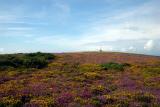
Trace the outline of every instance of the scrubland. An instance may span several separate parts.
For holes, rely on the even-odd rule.
[[[4,55],[0,55],[0,107],[66,107],[160,107],[160,57],[143,55],[122,53],[96,52],[88,52],[84,53],[72,53],[46,54],[40,53],[24,54]]]

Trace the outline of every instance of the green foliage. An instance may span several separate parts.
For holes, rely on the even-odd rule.
[[[107,70],[116,70],[123,71],[125,66],[127,65],[123,64],[120,64],[112,62],[108,63],[101,64],[102,69]]]
[[[46,65],[50,62],[49,61],[55,58],[55,56],[51,54],[47,53],[43,53],[37,52],[37,53],[21,54],[14,54],[4,55],[0,55],[0,69],[3,70],[4,70],[8,68],[12,68],[10,67],[15,68],[42,68],[46,66],[48,66]]]
[[[33,57],[29,58],[28,58],[24,60],[23,65],[24,66],[27,68],[41,68],[45,67],[48,63],[48,61],[46,60],[42,57],[43,58],[39,57],[40,58],[36,57],[31,58]]]

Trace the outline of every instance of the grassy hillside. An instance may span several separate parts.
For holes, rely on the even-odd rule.
[[[22,107],[20,106],[29,107],[70,107],[159,107],[160,105],[160,57],[140,55],[135,54],[119,53],[99,53],[93,52],[91,53],[88,52],[84,53],[76,53],[50,54],[38,53],[26,54],[0,55],[0,107]]]

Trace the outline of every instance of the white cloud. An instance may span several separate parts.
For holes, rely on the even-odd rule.
[[[0,48],[0,53],[3,53],[4,52],[4,48]]]
[[[102,14],[94,14],[89,17],[87,23],[78,24],[77,30],[81,25],[83,29],[79,29],[81,32],[76,39],[71,34],[71,36],[67,34],[61,37],[61,33],[51,36],[47,36],[39,37],[43,34],[38,35],[37,38],[30,38],[26,40],[26,43],[35,43],[47,46],[49,45],[60,49],[59,47],[68,49],[69,48],[75,50],[98,50],[101,48],[108,51],[138,51],[138,44],[142,50],[152,50],[155,46],[154,40],[159,39],[160,31],[160,17],[158,13],[160,13],[159,6],[157,7],[156,3],[149,2],[141,5],[133,6],[132,8],[128,8],[124,10],[123,8],[116,10],[118,11],[108,12],[108,13],[103,11]],[[30,6],[20,7],[10,12],[0,12],[0,22],[5,24],[10,23],[16,25],[4,29],[2,24],[0,29],[1,31],[1,35],[21,36],[30,37],[33,35],[34,30],[38,30],[32,28],[26,27],[16,26],[22,24],[26,25],[28,22],[28,25],[32,25],[47,24],[44,22],[52,22],[48,24],[61,23],[68,21],[64,19],[67,19],[71,11],[71,7],[64,1],[54,0],[48,8],[45,4],[36,8],[39,8],[32,11],[27,10],[31,10]],[[110,45],[86,45],[86,44],[102,42],[104,41],[117,41]],[[141,40],[145,40],[143,39],[150,40],[145,43],[139,44],[136,41],[135,44],[125,41],[120,40],[134,40],[132,41]],[[120,2],[117,0],[105,0],[108,2]],[[69,21],[71,31],[75,24],[71,25]],[[25,22],[25,19],[29,19],[29,20]],[[73,24],[74,22],[74,15],[73,17]],[[120,42],[125,42],[125,46],[123,43]],[[80,20],[76,20],[76,23]],[[49,29],[53,26],[49,26]],[[44,30],[41,32],[45,33]],[[120,43],[115,44],[119,41]],[[158,43],[157,47],[160,46]],[[62,28],[64,31],[66,30]],[[85,28],[84,30],[83,25]],[[53,31],[54,33],[54,26]],[[73,32],[74,34],[74,29]],[[158,49],[160,48],[155,48]]]
[[[153,49],[155,45],[154,46],[154,41],[152,40],[151,40],[147,41],[147,42],[144,46],[145,51],[146,50],[150,50],[149,51]]]
[[[128,51],[135,52],[136,50],[136,48],[132,46],[131,45],[128,49]]]
[[[146,3],[136,7],[130,9],[119,11],[119,13],[117,12],[114,13],[116,14],[112,14],[109,16],[104,13],[101,15],[104,17],[99,18],[99,15],[97,19],[95,18],[93,21],[83,34],[83,42],[93,42],[110,41],[123,40],[132,39],[136,40],[137,39],[159,39],[160,32],[159,28],[160,29],[159,23],[156,22],[155,19],[156,16],[159,17],[158,14],[160,11],[157,10],[158,6],[155,4],[159,1],[155,2],[149,1],[151,2],[146,2]],[[105,14],[106,16],[106,17],[104,16]]]
[[[125,48],[121,48],[120,51],[123,52],[127,52],[127,49]]]

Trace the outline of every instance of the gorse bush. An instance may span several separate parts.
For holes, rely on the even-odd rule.
[[[94,72],[88,72],[84,73],[85,78],[94,80],[95,79],[100,79],[101,77],[102,76],[98,73]]]
[[[38,52],[36,53],[32,53],[26,54],[26,57],[39,57],[43,58],[47,60],[51,60],[55,58],[55,56],[54,55],[49,53],[44,53]]]
[[[48,65],[46,64],[48,64],[50,60],[54,59],[56,57],[52,54],[46,53],[42,53],[38,52],[37,53],[21,54],[16,54],[4,55],[0,55],[0,69],[6,69],[11,67],[14,68],[42,68],[46,66]]]
[[[42,56],[26,56],[26,57],[23,61],[23,66],[27,68],[41,68],[45,67],[48,63],[48,59],[44,59],[46,58]]]
[[[8,96],[7,97],[3,97],[0,102],[0,107],[21,107],[22,106],[22,102],[20,100],[16,99],[12,98],[14,97]]]
[[[144,78],[149,78],[155,76],[159,76],[160,74],[160,67],[147,67],[142,69],[142,73]],[[149,84],[151,82],[147,82],[144,84]],[[152,83],[154,82],[151,83],[154,84],[156,82]]]
[[[42,68],[46,66],[47,65],[47,61],[43,58],[28,58],[30,59],[25,59],[23,63],[24,66],[28,68]]]
[[[91,89],[93,94],[95,95],[99,95],[103,93],[104,90],[105,92],[105,87],[101,85],[97,85],[99,86],[92,86]]]
[[[108,63],[101,64],[102,69],[107,70],[116,70],[123,71],[125,66],[124,64],[120,64],[112,62]]]
[[[156,75],[160,74],[160,68],[156,67],[150,68],[152,67],[148,68],[144,68],[143,71],[149,74],[153,74],[154,75],[155,74]]]
[[[81,69],[79,70],[83,72],[87,72],[90,71],[88,72],[100,71],[101,69],[101,67],[97,64],[82,64],[83,65],[80,65],[79,69]]]

